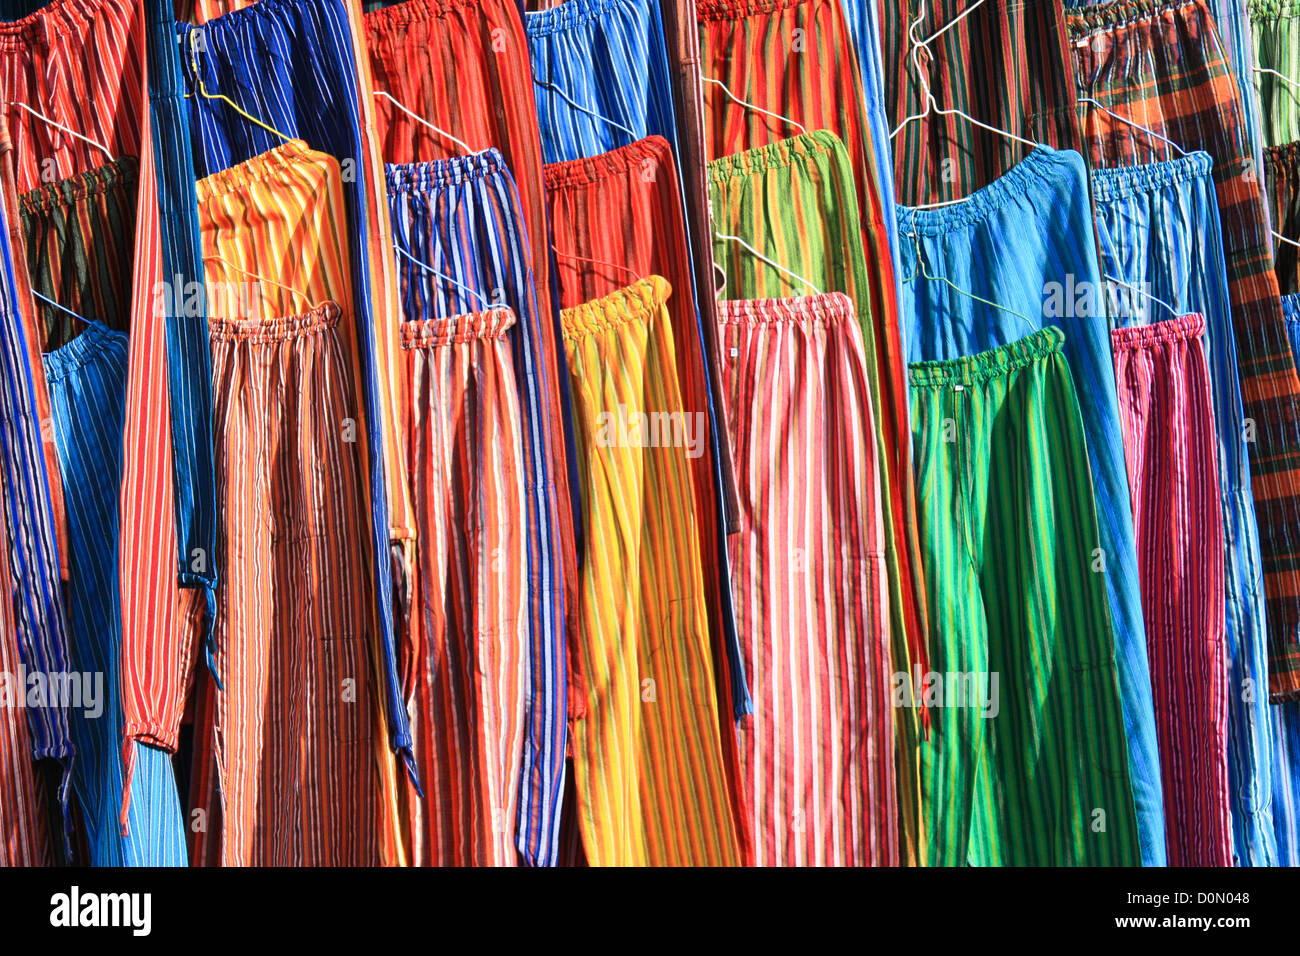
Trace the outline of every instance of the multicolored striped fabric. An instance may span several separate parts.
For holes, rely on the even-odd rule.
[[[1159,763],[1129,495],[1107,327],[1091,207],[1082,157],[1078,153],[1042,147],[995,181],[961,202],[936,209],[898,208],[904,281],[903,319],[915,361],[947,361],[1006,346],[1047,325],[1064,332],[1063,350],[1077,388],[1091,470],[1095,512],[1100,534],[1086,548],[1094,575],[1103,582],[1110,606],[1130,767],[1144,865],[1163,865],[1165,858]],[[952,579],[940,578],[934,587],[953,589]],[[940,572],[925,564],[927,575]]]
[[[1049,327],[1000,347],[947,361],[913,363],[910,369],[922,545],[931,597],[934,656],[928,674],[917,670],[894,678],[895,703],[931,709],[931,735],[920,744],[928,865],[1139,865],[1139,833],[1131,791],[1113,643],[1103,578],[1092,572],[1097,534],[1084,427],[1059,329]]]
[[[557,370],[547,349],[549,317],[539,313],[530,262],[530,239],[523,221],[518,192],[500,151],[490,149],[473,156],[388,166],[386,176],[404,315],[408,321],[423,321],[476,313],[490,307],[507,306],[518,320],[496,330],[513,357],[508,369],[515,377],[515,400],[519,405],[525,497],[518,545],[524,549],[526,629],[530,662],[517,819],[513,824],[520,852],[528,865],[555,865],[567,739],[568,667],[562,570],[558,552],[560,511],[569,505],[559,497],[547,448],[562,449],[563,437],[550,434],[549,397],[558,393]],[[417,405],[421,395],[412,391],[411,427],[427,428],[430,409]],[[419,680],[418,667],[404,669],[404,693],[410,707]],[[432,505],[417,502],[417,531],[422,534]],[[420,543],[421,564],[429,561],[429,543]],[[434,468],[437,462],[421,459],[420,468]],[[413,358],[407,344],[408,378]],[[424,614],[416,600],[413,611]],[[417,846],[414,859],[423,859]]]
[[[846,149],[832,132],[821,130],[712,161],[709,166],[711,201],[715,216],[714,257],[727,279],[722,293],[730,298],[790,296],[812,291],[845,293],[855,303],[868,370],[882,367],[874,325],[864,318],[870,314],[871,285],[851,180],[852,174]],[[907,671],[913,662],[924,662],[923,595],[918,594],[920,567],[916,538],[904,529],[915,529],[915,505],[910,460],[899,476],[887,466],[880,467],[881,501],[887,504],[884,515],[885,551],[891,643],[897,669]],[[903,821],[903,860],[910,863],[919,857],[915,791],[910,774],[900,771],[900,811]],[[876,462],[896,462],[899,448],[906,450],[911,436],[893,447],[885,440],[883,424],[875,422]],[[874,403],[887,384],[869,371],[867,379]],[[782,268],[774,267],[725,235],[736,236]]]
[[[357,386],[358,346],[345,226],[346,208],[340,164],[331,156],[296,140],[197,182],[212,342],[218,494],[224,541],[214,643],[216,672],[224,684],[216,696],[215,725],[203,728],[215,753],[222,797],[221,859],[224,865],[375,865],[381,861],[382,780],[372,743],[380,707],[368,549],[355,547],[365,531],[364,446],[355,420],[362,400]]]
[[[1228,784],[1236,864],[1255,866],[1272,865],[1275,859],[1273,828],[1268,801],[1261,796],[1271,791],[1273,762],[1269,736],[1270,706],[1262,690],[1267,684],[1267,645],[1264,591],[1259,586],[1261,559],[1248,453],[1241,439],[1245,427],[1211,156],[1200,152],[1159,163],[1094,170],[1091,175],[1101,267],[1111,322],[1118,325],[1144,324],[1166,316],[1166,308],[1146,296],[1153,296],[1178,314],[1197,313],[1204,317],[1214,414],[1224,544],[1225,632],[1229,670],[1228,717]]]
[[[899,857],[894,765],[894,716],[886,679],[891,668],[883,518],[866,361],[853,302],[843,292],[797,298],[729,301],[722,304],[723,374],[744,523],[730,542],[733,596],[749,682],[756,701],[754,720],[741,729],[742,755],[757,865],[897,865]]]
[[[570,506],[561,508],[558,547],[565,584],[565,607],[575,606],[581,530],[575,523],[582,507],[576,496],[567,376],[563,374],[563,353],[549,251],[544,240],[548,233],[542,178],[543,161],[528,46],[518,5],[512,0],[409,0],[365,15],[365,40],[376,91],[387,93],[415,118],[382,97],[376,99],[375,127],[379,150],[387,163],[407,163],[448,158],[489,148],[498,149],[521,191],[519,201],[529,248],[544,353],[559,385],[547,393],[549,428],[548,471],[559,501]]]
[[[959,109],[983,124],[1027,140],[1062,149],[1077,149],[1079,145],[1072,66],[1066,44],[1065,13],[1060,2],[988,0],[977,7],[965,0],[908,0],[904,3],[882,3],[885,98],[891,129],[899,127],[909,117],[927,113],[904,124],[893,144],[894,176],[900,202],[915,205],[959,199],[996,180],[1032,151],[1028,145],[941,110]],[[922,39],[931,38],[927,55],[914,53],[909,34]],[[933,95],[939,107],[926,112],[925,92]]]
[[[1262,121],[1263,140],[1266,146],[1275,146],[1300,140],[1300,90],[1286,79],[1295,80],[1300,73],[1300,4],[1295,0],[1249,0],[1248,7],[1255,63],[1260,68],[1279,72],[1281,76],[1258,71],[1250,78],[1257,97]]]
[[[709,367],[695,302],[689,249],[672,149],[665,139],[653,136],[596,157],[546,165],[544,174],[552,243],[558,266],[560,304],[567,309],[613,294],[628,283],[653,275],[663,276],[677,293],[666,302],[676,349],[674,367],[686,411],[706,415],[705,451],[690,462],[700,522],[698,532],[702,564],[706,569],[707,616],[715,650],[715,671],[720,681],[718,700],[729,701],[736,719],[752,711],[736,636],[726,569],[726,550],[720,522],[716,464],[719,451],[717,427],[710,417]],[[729,760],[733,751],[728,733]]]
[[[1094,168],[1130,165],[1172,157],[1172,147],[1116,116],[1129,118],[1186,150],[1204,150],[1213,157],[1245,415],[1256,424],[1250,446],[1256,510],[1261,534],[1270,639],[1269,692],[1274,701],[1300,696],[1300,428],[1300,380],[1286,339],[1267,237],[1267,217],[1243,131],[1238,89],[1223,55],[1213,17],[1202,0],[1124,0],[1085,8],[1067,18],[1079,95],[1096,99],[1104,108],[1081,104],[1086,151]]]
[[[1300,242],[1300,140],[1268,147],[1264,151],[1265,198],[1272,227],[1286,239]],[[1300,292],[1300,249],[1290,242],[1285,242],[1274,236],[1271,240],[1275,269],[1280,292],[1283,298]]]
[[[574,722],[572,744],[579,821],[586,855],[591,865],[740,865],[742,819],[734,815],[721,740],[731,729],[720,725],[708,631],[706,584],[698,538],[707,524],[692,488],[690,456],[703,457],[707,446],[706,414],[685,399],[679,387],[674,325],[666,306],[674,292],[663,277],[653,276],[561,314],[572,381],[589,547],[583,571],[578,644],[588,694],[586,719]]]
[[[1207,361],[1202,343],[1206,320],[1195,314],[1110,331],[1132,502],[1165,796],[1166,846],[1169,866],[1231,866],[1233,854],[1227,759],[1227,672],[1224,639],[1223,532],[1218,493],[1214,423]]]
[[[70,710],[70,724],[77,755],[72,771],[92,866],[183,866],[187,863],[184,823],[169,753],[149,747],[140,747],[131,784],[134,791],[127,832],[118,823],[123,800],[124,770],[120,754],[123,719],[120,677],[120,608],[115,580],[127,355],[126,335],[94,321],[70,342],[43,356],[54,416],[54,428],[63,470],[71,550],[68,596],[70,615],[70,662],[75,672],[101,683],[94,709],[84,705]],[[83,236],[93,247],[97,233]]]
[[[363,400],[356,410],[365,465],[361,499],[371,506],[371,555],[366,559],[375,578],[375,628],[380,637],[390,746],[405,757],[412,773],[408,719],[402,701],[393,626],[394,604],[390,540],[398,552],[397,567],[406,568],[414,530],[399,432],[406,403],[398,361],[400,351],[396,281],[378,143],[372,136],[375,124],[368,64],[362,51],[357,0],[261,0],[253,6],[210,20],[201,27],[178,24],[177,37],[187,90],[192,94],[191,130],[198,176],[210,175],[284,145],[284,136],[297,137],[349,166],[344,188],[350,274],[355,311],[346,310],[342,334],[358,344],[347,353],[362,363],[356,380]],[[260,123],[251,122],[216,94],[228,96]],[[399,593],[409,593],[409,582],[399,581]]]
[[[140,156],[143,101],[143,5],[135,0],[58,0],[17,21],[0,23],[0,98],[23,106],[9,106],[5,114],[16,151],[16,187],[24,193],[46,184],[92,170],[111,158]],[[71,136],[30,112],[25,106],[101,145]]]
[[[38,188],[20,197],[20,212],[29,274],[38,293],[79,315],[100,322],[113,330],[126,331],[128,326],[137,183],[137,161],[125,157],[77,176]],[[43,344],[44,351],[52,351],[72,340],[80,330],[70,314],[38,300],[36,306],[46,333]]]
[[[595,156],[655,134],[675,143],[677,132],[659,0],[566,0],[555,7],[524,13],[544,161],[550,163]]]
[[[417,570],[420,629],[420,654],[413,721],[417,757],[428,800],[412,807],[412,857],[418,865],[515,865],[516,796],[520,782],[529,668],[526,521],[526,474],[521,407],[507,332],[516,319],[509,307],[468,314],[404,322],[403,336],[412,405],[407,462],[417,510],[419,554]]]

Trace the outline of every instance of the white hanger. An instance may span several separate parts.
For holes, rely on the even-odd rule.
[[[1270,74],[1277,77],[1290,86],[1294,88],[1300,89],[1300,83],[1290,78],[1274,69],[1259,67],[1257,66],[1253,68],[1255,73],[1261,73]]]
[[[1131,119],[1109,109],[1092,97],[1078,97],[1077,102],[1091,104],[1126,124],[1140,130],[1172,147],[1185,157],[1191,155],[1175,142],[1147,127],[1142,125]]]
[[[1144,290],[1107,273],[1103,273],[1104,279],[1124,287],[1164,307],[1175,318],[1179,317],[1180,313],[1169,304],[1163,300]]]
[[[711,77],[701,76],[703,82],[715,84],[734,102],[748,109],[776,118],[797,129],[802,133],[806,133],[807,129],[802,124],[791,118],[768,110],[742,99],[736,95],[721,81]]]
[[[7,101],[6,105],[19,107],[50,125],[64,132],[95,147],[107,155],[110,161],[115,158],[106,145],[96,140],[69,128],[59,123],[24,103],[17,101]]]
[[[809,280],[765,256],[760,252],[740,237],[721,233],[715,230],[713,234],[716,239],[732,241],[737,243],[761,261],[772,267],[785,275],[794,279],[811,289],[814,294],[821,295],[821,290]]]
[[[634,140],[639,138],[635,132],[622,124],[576,102],[564,92],[561,88],[550,81],[543,81],[533,73],[532,78],[534,83],[538,85],[553,91],[572,107],[626,133]]]
[[[38,292],[34,287],[29,290],[35,298],[77,319],[86,325],[91,325],[90,321],[74,311],[47,297]]]
[[[904,284],[912,282],[919,276],[931,281],[942,282],[956,292],[961,295],[988,306],[1001,310],[1019,318],[1027,324],[1033,332],[1038,332],[1041,328],[1026,316],[1015,310],[995,302],[983,298],[960,288],[944,276],[933,276],[927,271],[919,241],[919,237],[913,226],[913,231],[906,235],[914,239],[918,270],[917,274],[907,277],[902,280]]]
[[[482,305],[486,312],[505,307],[500,304],[494,304],[476,290],[460,282],[453,277],[439,270],[416,258],[394,241],[393,248],[398,253],[426,272],[438,277],[476,298]]]
[[[446,131],[438,127],[426,119],[420,116],[405,106],[390,94],[381,90],[376,90],[372,93],[377,97],[382,97],[388,100],[398,109],[420,123],[437,133],[445,139],[449,140],[462,148],[468,154],[476,153],[468,144]]]
[[[1297,248],[1300,248],[1300,242],[1285,236],[1275,230],[1270,230],[1274,239]]]

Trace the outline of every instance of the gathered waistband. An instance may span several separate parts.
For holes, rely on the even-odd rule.
[[[24,212],[33,213],[70,205],[87,198],[101,194],[120,185],[130,186],[136,181],[138,170],[137,160],[133,157],[120,157],[98,167],[31,190],[20,197],[20,206]]]
[[[837,151],[848,153],[838,136],[829,130],[822,129],[808,132],[718,158],[707,163],[708,178],[712,184],[722,184],[733,178],[748,176],[774,169],[779,169],[810,159],[817,159]]]
[[[47,381],[60,381],[73,375],[81,368],[103,355],[107,349],[115,347],[125,349],[128,339],[127,333],[110,329],[100,322],[94,321],[87,324],[84,330],[77,336],[58,348],[42,355],[42,363]]]
[[[813,295],[777,298],[726,300],[719,303],[719,325],[746,325],[815,322],[830,324],[842,321],[857,322],[856,312],[852,299],[842,292],[830,292]]]
[[[240,190],[254,183],[274,178],[282,170],[301,164],[325,162],[338,163],[328,154],[312,150],[304,140],[294,139],[276,146],[239,164],[217,172],[197,181],[196,186],[197,202],[203,203],[224,194]]]
[[[390,192],[420,192],[491,177],[508,171],[503,155],[497,148],[489,148],[480,152],[469,155],[437,160],[385,165],[386,186]]]
[[[607,11],[621,7],[647,3],[651,0],[565,0],[558,5],[541,10],[524,12],[524,25],[526,34],[531,37],[544,36],[580,26],[598,19]]]
[[[616,149],[590,157],[547,164],[543,166],[544,186],[547,191],[559,189],[597,184],[606,179],[625,174],[636,165],[648,160],[658,163],[671,163],[672,158],[671,147],[663,136],[651,135]]]
[[[1201,5],[1202,0],[1114,0],[1114,2],[1096,4],[1065,10],[1067,31],[1071,39],[1078,39],[1094,31],[1120,28],[1139,21],[1153,18],[1165,12]]]
[[[214,342],[247,342],[257,344],[274,343],[296,338],[306,337],[334,327],[341,317],[341,308],[337,303],[329,301],[300,314],[262,319],[241,319],[209,318],[210,339]]]
[[[696,4],[696,17],[699,22],[735,20],[756,15],[771,13],[811,1],[809,0],[699,0]]]
[[[1100,201],[1118,199],[1179,182],[1211,177],[1214,159],[1208,152],[1197,151],[1185,156],[1154,163],[1093,169],[1090,174],[1095,200]]]
[[[1154,347],[1162,343],[1198,339],[1205,333],[1205,323],[1202,313],[1189,313],[1182,316],[1148,324],[1118,328],[1111,331],[1112,348],[1124,350],[1135,350]]]
[[[561,324],[563,336],[566,340],[575,340],[590,334],[617,329],[632,321],[648,318],[663,307],[672,291],[670,283],[664,277],[652,275],[598,299],[561,311]]]
[[[1300,0],[1249,0],[1246,4],[1249,18],[1255,21],[1275,19],[1288,19],[1300,15]]]
[[[515,313],[508,306],[447,317],[405,321],[401,323],[401,348],[409,350],[444,346],[480,339],[501,339],[516,322]]]
[[[408,24],[436,19],[456,10],[480,5],[483,0],[405,0],[399,3],[366,12],[363,16],[364,28],[368,38],[372,32],[387,31],[395,31]]]
[[[0,22],[0,51],[20,49],[53,36],[59,36],[72,32],[77,24],[92,21],[101,9],[111,6],[119,0],[53,0],[31,13],[12,21]],[[129,8],[129,4],[121,2],[121,6]]]
[[[1053,326],[1048,326],[1028,336],[997,348],[951,360],[920,362],[909,365],[909,381],[912,386],[932,386],[973,385],[1016,371],[1044,358],[1059,353],[1064,339],[1063,331]]]

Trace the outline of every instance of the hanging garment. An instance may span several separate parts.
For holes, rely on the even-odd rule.
[[[706,526],[693,491],[690,456],[704,457],[708,439],[704,411],[685,400],[679,386],[675,329],[667,307],[674,291],[663,277],[652,276],[561,314],[572,385],[589,544],[583,575],[577,638],[588,697],[585,719],[574,722],[572,750],[582,839],[590,865],[740,865],[742,821],[735,817],[721,739],[732,730],[720,725],[713,656],[709,647],[706,581],[698,538]]]
[[[412,404],[408,454],[418,525],[419,556],[416,592],[422,617],[418,686],[413,717],[417,756],[429,803],[419,805],[413,842],[415,861],[432,865],[514,866],[516,805],[524,732],[529,665],[526,599],[525,476],[520,405],[507,333],[516,316],[506,307],[488,311],[404,322],[403,335]]]
[[[526,563],[524,602],[529,659],[525,733],[519,781],[518,817],[508,824],[528,865],[554,865],[567,740],[568,674],[562,570],[558,560],[559,512],[569,504],[558,497],[547,449],[562,447],[562,436],[549,435],[549,396],[555,393],[557,372],[547,352],[549,317],[539,313],[529,250],[530,245],[515,184],[499,150],[490,149],[472,156],[387,166],[387,184],[404,316],[409,321],[429,321],[505,305],[518,320],[495,330],[490,338],[511,352],[506,370],[513,376],[524,465],[517,475],[524,484],[524,511],[519,515],[517,544]],[[459,851],[445,832],[441,838],[424,837],[426,857],[416,850],[416,862],[452,862]],[[452,386],[424,386],[424,399],[412,390],[411,425],[427,429],[431,409],[418,403]],[[410,708],[418,680],[421,694],[427,693],[419,674],[431,659],[426,652],[409,672],[403,695]],[[417,533],[421,535],[435,505],[426,500],[417,504]],[[419,545],[420,562],[427,565],[441,539]],[[435,814],[423,826],[450,827],[456,819]],[[415,388],[412,347],[407,344],[408,385]],[[414,600],[410,612],[423,616],[426,600]],[[438,468],[426,453],[419,461],[421,468]],[[402,623],[417,630],[421,622],[413,619]],[[440,535],[441,520],[429,532]],[[417,465],[408,449],[408,467]],[[420,762],[434,758],[428,750]],[[436,580],[421,587],[440,587]]]
[[[1123,314],[1112,315],[1112,325],[1166,319],[1165,304],[1178,314],[1195,313],[1203,315],[1217,434],[1217,460],[1224,539],[1225,632],[1229,671],[1228,682],[1229,798],[1231,802],[1234,852],[1239,865],[1267,866],[1275,859],[1268,800],[1273,762],[1268,731],[1270,706],[1267,700],[1267,633],[1257,520],[1251,494],[1250,463],[1242,438],[1248,431],[1244,419],[1211,156],[1200,152],[1154,164],[1094,170],[1091,175],[1102,276],[1108,303],[1124,303]]]
[[[367,550],[357,547],[366,525],[355,340],[345,332],[354,319],[341,168],[336,160],[298,140],[198,181],[213,360],[217,480],[224,541],[214,643],[214,670],[220,681],[214,727],[201,729],[215,752],[222,796],[222,861],[224,865],[377,865],[381,855],[381,769],[372,744],[378,717],[377,655]]]
[[[820,130],[715,160],[709,166],[711,201],[715,217],[714,256],[726,278],[724,294],[731,298],[761,296],[776,297],[813,292],[844,292],[853,301],[860,325],[874,410],[877,393],[895,387],[872,374],[882,366],[874,325],[869,321],[871,285],[853,190],[848,156],[842,143],[831,132]],[[895,669],[906,671],[924,660],[923,595],[916,594],[921,569],[915,535],[915,505],[910,461],[892,475],[883,465],[880,472],[882,502],[888,503],[883,516],[890,633]],[[904,837],[902,859],[908,863],[917,859],[916,792],[911,774],[900,768],[900,808]],[[901,446],[888,444],[878,414],[874,427],[876,462],[895,462],[900,448],[906,453],[911,433]],[[738,237],[772,262],[765,262],[727,235]],[[894,399],[894,408],[907,407],[899,382]],[[914,730],[906,719],[900,722],[900,731]],[[899,767],[915,769],[904,757]]]
[[[1224,637],[1223,538],[1208,365],[1202,343],[1206,320],[1194,314],[1111,330],[1117,389],[1128,469],[1163,780],[1168,861],[1170,866],[1232,866],[1233,852],[1227,761],[1227,673]]]
[[[399,569],[398,596],[409,593],[404,571],[409,565],[413,521],[401,456],[400,410],[405,408],[404,377],[398,373],[399,342],[395,276],[377,141],[371,138],[374,126],[368,64],[357,59],[361,40],[349,18],[348,0],[261,0],[253,6],[209,21],[201,27],[177,25],[177,40],[191,105],[191,128],[197,174],[207,176],[284,145],[284,136],[298,137],[345,165],[346,232],[352,236],[348,266],[356,311],[347,313],[338,333],[348,345],[346,355],[361,364],[354,377],[364,401],[356,408],[366,469],[359,495],[370,507],[371,554],[365,559],[373,575],[390,743],[412,769],[408,718],[402,705],[393,624],[393,565]],[[216,97],[232,97],[239,109]]]
[[[1243,82],[1243,95],[1251,88],[1255,92],[1263,124],[1263,140],[1266,146],[1275,146],[1300,140],[1300,91],[1293,81],[1300,81],[1300,6],[1293,0],[1249,0],[1249,29],[1253,41],[1254,65],[1281,73],[1281,77],[1268,73],[1254,73]]]
[[[20,213],[29,273],[35,291],[73,313],[96,318],[112,330],[127,331],[129,320],[137,181],[137,162],[128,156],[62,181],[42,186],[20,197]],[[72,340],[78,331],[70,314],[39,300],[35,303],[46,333],[42,349],[48,353]]]
[[[686,412],[704,414],[707,422],[704,450],[690,462],[700,523],[697,538],[705,571],[709,630],[715,642],[715,668],[721,682],[717,699],[730,702],[736,719],[752,711],[736,638],[727,580],[725,543],[720,524],[716,463],[720,450],[717,424],[710,415],[709,370],[696,304],[678,182],[670,145],[661,137],[650,137],[599,156],[546,166],[544,171],[551,235],[557,259],[561,306],[569,309],[608,295],[635,280],[653,275],[662,275],[677,292],[667,303],[675,346],[674,370]]]
[[[566,0],[554,7],[524,14],[544,162],[551,163],[595,156],[655,134],[675,143],[677,132],[659,2],[655,0]]]
[[[557,303],[547,241],[548,230],[542,179],[543,162],[528,47],[517,3],[512,0],[411,0],[365,14],[365,40],[375,88],[394,97],[408,113],[381,96],[376,99],[375,128],[379,151],[386,162],[403,163],[441,159],[490,148],[499,149],[519,188],[524,230],[530,238],[531,265],[547,372],[548,470],[560,504],[559,551],[565,583],[564,607],[575,606],[578,556],[582,540],[580,526],[575,524],[582,507],[571,484],[575,481],[567,376],[564,371]],[[537,843],[528,853],[542,853]]]
[[[908,0],[904,4],[881,3],[885,96],[891,128],[900,129],[893,143],[894,177],[900,202],[915,205],[959,199],[996,180],[1032,151],[1031,145],[1009,138],[1006,134],[1061,149],[1079,148],[1072,66],[1066,44],[1065,12],[1058,2],[985,2],[976,7],[967,0]],[[938,110],[958,109],[993,129],[986,129],[959,116],[939,114]],[[915,52],[910,36],[930,40],[926,52]],[[938,106],[926,110],[925,92],[933,94]]]
[[[1277,146],[1267,147],[1264,151],[1264,166],[1265,196],[1272,228],[1288,239],[1300,241],[1300,141],[1293,141]],[[1274,255],[1274,269],[1283,299],[1300,291],[1300,273],[1297,269],[1300,253],[1296,245],[1271,236],[1271,245]]]
[[[1001,347],[1047,324],[1065,332],[1063,350],[1077,388],[1091,469],[1099,536],[1086,548],[1093,573],[1103,581],[1110,605],[1129,759],[1144,865],[1163,865],[1165,829],[1161,809],[1160,773],[1128,487],[1093,225],[1082,158],[1076,152],[1038,149],[1002,177],[960,202],[933,210],[899,206],[901,270],[906,278],[901,312],[915,361],[945,361]]]
[[[921,747],[929,865],[1139,865],[1139,834],[1131,792],[1112,636],[1103,579],[1090,569],[1097,533],[1084,428],[1060,329],[1049,327],[1002,346],[952,360],[914,363],[910,369],[921,530],[935,634],[931,673],[895,683],[896,702],[931,708],[931,734]]]
[[[1127,165],[1174,156],[1171,146],[1104,110],[1129,118],[1186,150],[1205,150],[1214,159],[1245,416],[1256,423],[1255,440],[1249,443],[1257,515],[1259,519],[1270,636],[1269,679],[1271,698],[1278,700],[1300,694],[1300,557],[1292,553],[1300,536],[1300,388],[1277,301],[1278,291],[1266,238],[1267,218],[1243,135],[1237,87],[1221,51],[1213,18],[1202,0],[1125,0],[1084,8],[1068,17],[1079,95],[1096,99],[1103,108],[1084,104],[1083,135],[1092,168]]]
[[[754,720],[741,731],[743,769],[757,865],[898,865],[898,829],[894,773],[894,716],[886,679],[891,670],[883,518],[866,363],[853,301],[841,292],[795,298],[729,301],[722,304],[723,373],[743,518],[740,533],[729,540],[733,593],[746,670],[756,701]]]
[[[70,617],[70,661],[75,673],[94,676],[94,707],[83,694],[82,706],[70,709],[71,732],[76,751],[73,779],[89,850],[89,862],[95,866],[186,866],[184,822],[169,753],[148,746],[140,748],[130,786],[135,790],[127,834],[118,823],[123,800],[124,774],[120,750],[123,719],[120,678],[120,611],[115,580],[127,353],[126,334],[94,321],[71,341],[44,356],[67,499],[71,556],[68,589]],[[94,240],[100,233],[90,230],[83,238]]]

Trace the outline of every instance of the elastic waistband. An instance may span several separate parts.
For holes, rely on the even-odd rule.
[[[239,191],[256,182],[273,179],[282,171],[299,164],[309,163],[314,164],[322,161],[337,162],[328,154],[312,150],[304,140],[293,139],[227,169],[217,172],[197,181],[196,186],[197,201],[203,203],[227,193]]]
[[[547,191],[597,184],[612,177],[625,175],[637,165],[646,161],[660,163],[671,162],[671,148],[665,137],[652,135],[607,152],[590,157],[547,164],[543,166],[544,186]]]
[[[1081,154],[1071,150],[1058,150],[1041,145],[1000,177],[963,199],[940,208],[924,209],[901,205],[897,205],[897,217],[900,228],[923,235],[940,235],[953,229],[980,221],[1007,206],[1022,201],[1031,189],[1045,187],[1049,189],[1064,188],[1073,191],[1066,185],[1073,167],[1081,184],[1085,167]]]
[[[556,6],[536,11],[524,12],[525,33],[530,37],[540,37],[578,27],[598,19],[610,9],[645,4],[647,0],[565,0]]]
[[[59,381],[72,376],[81,368],[101,357],[107,350],[126,350],[128,339],[127,333],[110,329],[98,321],[91,321],[78,336],[56,349],[42,355],[42,363],[47,381]]]
[[[478,153],[437,160],[395,164],[385,164],[386,185],[390,193],[399,192],[417,193],[495,176],[508,171],[503,155],[497,148],[490,148]]]
[[[857,322],[856,311],[852,300],[841,291],[804,296],[742,300],[726,300],[719,303],[719,325],[747,325],[818,322],[828,324],[844,321]]]
[[[696,5],[696,14],[698,22],[734,20],[756,15],[772,13],[807,2],[810,0],[699,0]]]
[[[1281,296],[1283,316],[1288,323],[1300,323],[1300,293],[1296,293]]]
[[[825,129],[811,131],[765,145],[745,150],[710,161],[707,165],[708,176],[711,184],[721,185],[736,177],[747,177],[773,169],[778,169],[820,158],[838,151],[848,154],[838,135]]]
[[[1198,151],[1185,156],[1155,163],[1094,169],[1090,173],[1095,200],[1100,201],[1124,198],[1179,182],[1211,178],[1214,160],[1208,152]]]
[[[61,36],[72,31],[75,25],[94,21],[101,9],[112,5],[118,0],[53,0],[33,12],[16,20],[0,22],[0,50],[10,50],[19,49],[55,36]]]
[[[516,322],[515,313],[508,306],[448,317],[401,322],[401,348],[409,350],[444,346],[481,339],[500,339]]]
[[[1055,326],[1048,326],[1028,336],[1003,346],[972,355],[944,361],[920,362],[909,365],[909,381],[912,386],[931,386],[972,385],[1014,372],[1044,358],[1059,353],[1064,339],[1064,334]]]
[[[573,308],[561,311],[562,336],[567,340],[575,340],[590,334],[616,329],[634,320],[648,318],[664,306],[671,291],[670,283],[662,276],[652,275],[603,297]]]
[[[53,183],[42,185],[20,196],[20,206],[23,212],[33,214],[62,206],[68,206],[121,186],[133,186],[137,179],[138,163],[135,157],[121,157],[98,167]]]
[[[363,17],[365,30],[368,38],[372,33],[391,32],[413,23],[438,19],[455,10],[479,5],[483,0],[406,0],[404,2],[366,12]]]
[[[1253,21],[1258,21],[1293,18],[1300,13],[1300,0],[1249,0],[1246,4],[1249,18]]]
[[[1065,10],[1067,32],[1071,40],[1078,39],[1098,30],[1110,30],[1124,27],[1140,21],[1153,18],[1163,13],[1202,5],[1202,0],[1116,0],[1116,2],[1102,3]]]
[[[300,314],[263,319],[230,319],[209,317],[210,339],[214,342],[247,342],[257,344],[272,343],[309,336],[334,327],[340,319],[341,309],[336,302],[327,302]]]
[[[1205,326],[1203,315],[1199,313],[1190,313],[1179,317],[1144,325],[1139,325],[1113,329],[1111,333],[1112,348],[1123,350],[1135,350],[1154,347],[1164,343],[1198,339],[1204,334]]]
[[[1266,146],[1263,150],[1263,159],[1266,169],[1276,169],[1295,170],[1300,164],[1300,140],[1274,146]]]

